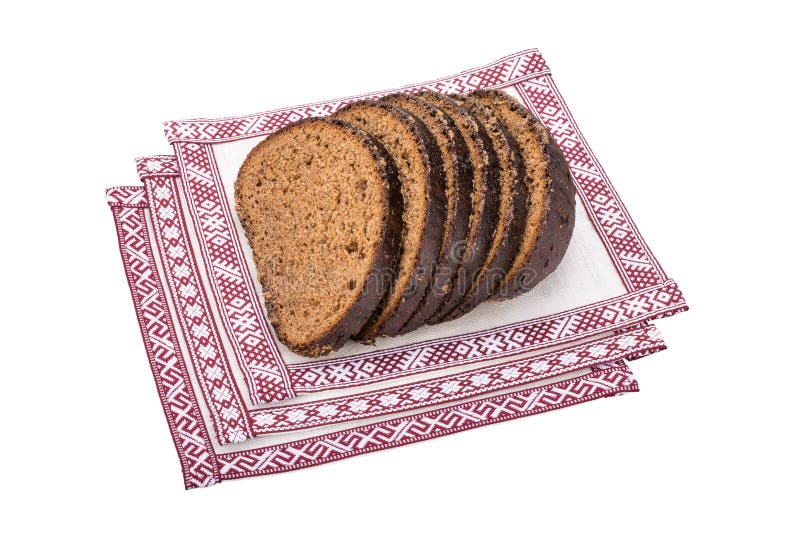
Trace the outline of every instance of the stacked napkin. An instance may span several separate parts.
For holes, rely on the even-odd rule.
[[[124,267],[149,362],[179,456],[186,488],[203,487],[228,479],[288,471],[636,390],[638,385],[625,362],[665,349],[664,340],[650,321],[687,309],[679,288],[662,270],[579,130],[538,50],[527,50],[453,76],[396,89],[234,118],[173,121],[164,124],[173,155],[144,157],[136,161],[142,185],[107,189]],[[379,97],[390,92],[428,90],[453,94],[487,88],[502,89],[524,103],[548,128],[565,155],[578,190],[575,231],[567,253],[558,269],[529,293],[507,302],[485,302],[463,318],[380,341],[370,347],[351,343],[323,359],[306,359],[291,352],[275,338],[262,302],[249,247],[233,209],[232,188],[238,169],[250,149],[268,134],[301,118],[329,115],[352,100]]]

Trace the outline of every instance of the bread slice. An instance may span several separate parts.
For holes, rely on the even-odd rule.
[[[446,211],[443,237],[431,283],[420,305],[403,328],[402,332],[411,331],[423,325],[441,306],[449,292],[449,284],[459,265],[458,254],[469,232],[469,221],[472,210],[472,164],[467,144],[453,119],[440,108],[417,96],[405,94],[392,94],[380,100],[401,108],[413,114],[420,119],[431,132],[438,145],[443,157],[446,192]]]
[[[439,309],[427,322],[434,325],[449,315],[463,299],[472,286],[489,253],[496,227],[500,200],[499,171],[498,160],[490,138],[482,125],[473,114],[451,97],[437,93],[425,91],[417,95],[438,107],[452,117],[468,148],[472,165],[472,211],[470,215],[468,234],[456,256],[459,265],[449,286],[449,293]]]
[[[392,268],[400,243],[402,202],[396,167],[391,157],[376,139],[364,131],[342,121],[315,118],[297,122],[271,135],[252,150],[241,167],[235,185],[236,210],[252,249],[270,321],[281,341],[295,352],[309,356],[320,356],[338,348],[361,330],[390,286],[383,273]]]
[[[527,190],[525,182],[525,167],[520,150],[516,142],[505,127],[490,108],[469,97],[454,97],[466,107],[483,125],[491,140],[498,158],[500,174],[500,201],[496,228],[487,257],[467,295],[445,319],[453,319],[469,312],[498,289],[518,250],[523,234],[527,217]]]
[[[359,126],[379,139],[396,162],[403,200],[401,250],[393,285],[356,339],[368,342],[378,336],[389,336],[398,334],[422,301],[429,286],[444,234],[446,206],[443,164],[441,153],[431,133],[419,119],[408,112],[384,102],[361,102],[348,105],[333,116]]]
[[[518,252],[493,299],[510,298],[530,290],[557,267],[565,253],[571,238],[575,220],[575,186],[571,179],[567,163],[562,153],[543,124],[530,113],[521,103],[502,91],[484,90],[471,93],[471,97],[491,108],[514,137],[521,150],[526,168],[526,177],[528,192],[528,214],[525,229]]]

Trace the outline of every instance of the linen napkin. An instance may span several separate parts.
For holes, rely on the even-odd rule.
[[[303,117],[326,115],[355,98],[376,97],[389,91],[236,118],[168,122],[165,127],[176,156],[141,157],[136,164],[143,186],[108,189],[124,265],[148,355],[183,468],[186,487],[199,487],[226,479],[294,469],[638,389],[622,359],[634,359],[666,348],[658,331],[648,322],[687,309],[679,288],[664,273],[575,124],[538,51],[524,51],[458,75],[400,89],[411,92],[422,89],[461,93],[487,87],[504,89],[519,99],[549,128],[567,158],[579,196],[574,237],[560,268],[530,293],[502,303],[485,303],[463,318],[378,342],[370,349],[352,342],[324,359],[308,360],[292,353],[275,338],[260,299],[250,249],[232,209],[231,188],[239,166],[251,147],[273,130]]]

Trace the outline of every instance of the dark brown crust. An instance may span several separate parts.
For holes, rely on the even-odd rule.
[[[492,99],[504,103],[512,111],[525,120],[541,141],[543,145],[547,170],[546,175],[547,186],[544,201],[544,210],[535,243],[524,260],[523,267],[513,279],[504,281],[503,286],[491,297],[496,300],[512,298],[530,290],[556,269],[566,252],[573,232],[575,221],[575,197],[576,191],[565,157],[544,125],[517,101],[505,93],[494,90],[476,91],[473,96],[485,103]]]
[[[420,118],[433,133],[439,134],[439,145],[445,167],[452,170],[452,183],[446,183],[446,196],[445,207],[449,208],[447,199],[452,198],[453,202],[452,212],[447,212],[444,234],[430,285],[420,305],[408,321],[402,328],[400,333],[409,332],[423,325],[441,306],[447,295],[447,287],[459,264],[457,255],[450,252],[459,247],[467,237],[472,206],[471,198],[473,169],[468,147],[454,120],[440,108],[418,96],[398,93],[389,95],[380,100],[404,109]]]
[[[503,232],[496,249],[490,252],[482,269],[468,293],[461,302],[445,319],[456,319],[472,310],[497,290],[518,251],[525,227],[528,209],[525,165],[518,144],[498,116],[488,107],[468,96],[455,97],[479,120],[490,135],[501,167],[507,170],[506,176],[501,175],[501,180],[509,180],[508,184],[501,186],[501,195],[506,193],[504,186],[508,188],[509,195],[506,213],[499,212],[500,223],[496,228],[495,232]],[[495,234],[494,239],[499,239]]]
[[[443,237],[446,205],[445,194],[445,181],[441,154],[438,146],[429,130],[415,115],[390,104],[379,102],[358,102],[341,109],[335,116],[355,106],[378,107],[388,110],[412,129],[425,167],[425,178],[427,194],[423,211],[425,214],[421,239],[411,277],[406,287],[401,289],[404,294],[392,312],[381,321],[384,306],[378,305],[362,329],[354,338],[363,342],[371,342],[375,337],[397,335],[421,302],[430,283]]]
[[[309,118],[297,122],[284,128],[278,132],[305,124],[321,122],[335,125],[354,135],[374,156],[377,170],[384,184],[382,198],[383,212],[381,237],[374,250],[370,273],[364,280],[359,298],[336,325],[320,337],[303,344],[288,344],[282,332],[281,325],[275,319],[272,303],[266,298],[265,303],[273,326],[279,339],[293,351],[306,356],[322,356],[343,346],[347,340],[360,331],[387,290],[390,282],[382,273],[392,270],[398,254],[401,232],[402,199],[395,163],[383,146],[377,139],[365,131],[351,124],[334,119]],[[249,218],[239,210],[241,192],[238,177],[235,186],[235,197],[238,214],[248,240],[252,244],[252,229],[249,223]],[[249,154],[240,171],[240,175],[250,159]],[[260,280],[263,285],[266,281],[260,272]],[[269,137],[257,145],[268,142]],[[251,156],[256,150],[257,146],[250,152]]]
[[[497,295],[498,299],[512,298],[530,290],[555,270],[563,258],[570,243],[575,223],[575,187],[572,181],[567,163],[560,149],[548,132],[548,140],[545,151],[548,162],[548,190],[544,218],[533,250],[524,264],[529,268],[531,276],[526,277],[524,268],[522,274],[509,283],[501,295]]]
[[[484,263],[491,245],[499,209],[499,177],[498,160],[490,139],[482,124],[466,109],[451,97],[437,93],[425,91],[417,95],[437,106],[450,115],[465,121],[470,125],[470,132],[465,132],[459,128],[467,143],[475,147],[485,162],[479,176],[477,170],[480,166],[478,162],[473,162],[473,190],[477,186],[483,194],[483,210],[476,222],[476,242],[458,254],[462,259],[450,283],[450,291],[439,310],[428,320],[428,324],[435,324],[443,320],[462,300],[472,286],[474,280]]]

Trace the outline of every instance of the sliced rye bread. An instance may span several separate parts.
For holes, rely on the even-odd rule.
[[[425,324],[441,306],[449,292],[449,285],[459,265],[459,251],[468,234],[470,215],[472,211],[472,192],[473,170],[469,150],[463,136],[452,118],[440,108],[417,96],[405,94],[392,94],[380,100],[401,108],[418,117],[431,132],[439,147],[443,157],[446,189],[446,212],[443,237],[431,283],[420,305],[402,329],[401,333],[413,330]]]
[[[500,173],[500,201],[497,224],[490,249],[485,261],[472,286],[462,301],[445,319],[454,319],[469,312],[495,292],[499,287],[519,249],[526,223],[528,206],[525,167],[520,149],[506,128],[490,108],[467,96],[458,96],[454,98],[460,102],[482,123],[492,142],[498,158]]]
[[[499,172],[498,160],[490,138],[479,120],[456,100],[448,96],[427,91],[416,94],[439,108],[452,117],[467,145],[473,170],[472,181],[472,210],[470,215],[468,233],[456,256],[456,260],[459,264],[449,286],[449,291],[440,308],[427,320],[428,324],[436,324],[449,315],[460,303],[471,287],[490,250],[497,220],[500,201]]]
[[[567,250],[575,223],[575,186],[572,181],[567,163],[561,151],[543,124],[537,119],[519,102],[504,92],[495,90],[480,90],[469,95],[493,110],[516,140],[521,150],[526,168],[529,205],[527,221],[519,252],[512,262],[507,274],[498,290],[492,297],[497,300],[511,298],[530,290],[556,268]]]
[[[297,122],[273,134],[253,148],[240,169],[235,185],[236,210],[252,249],[270,321],[281,341],[295,352],[308,356],[321,356],[339,348],[352,336],[361,331],[390,285],[385,273],[393,267],[400,243],[402,202],[397,170],[393,160],[377,139],[353,125],[337,120],[314,118]]]
[[[446,208],[444,172],[441,153],[433,136],[422,121],[409,112],[384,102],[356,102],[338,111],[334,117],[353,123],[378,138],[396,162],[403,201],[401,250],[393,283],[367,323],[354,339],[370,343],[375,337],[397,335],[420,304],[430,283],[444,234]]]

